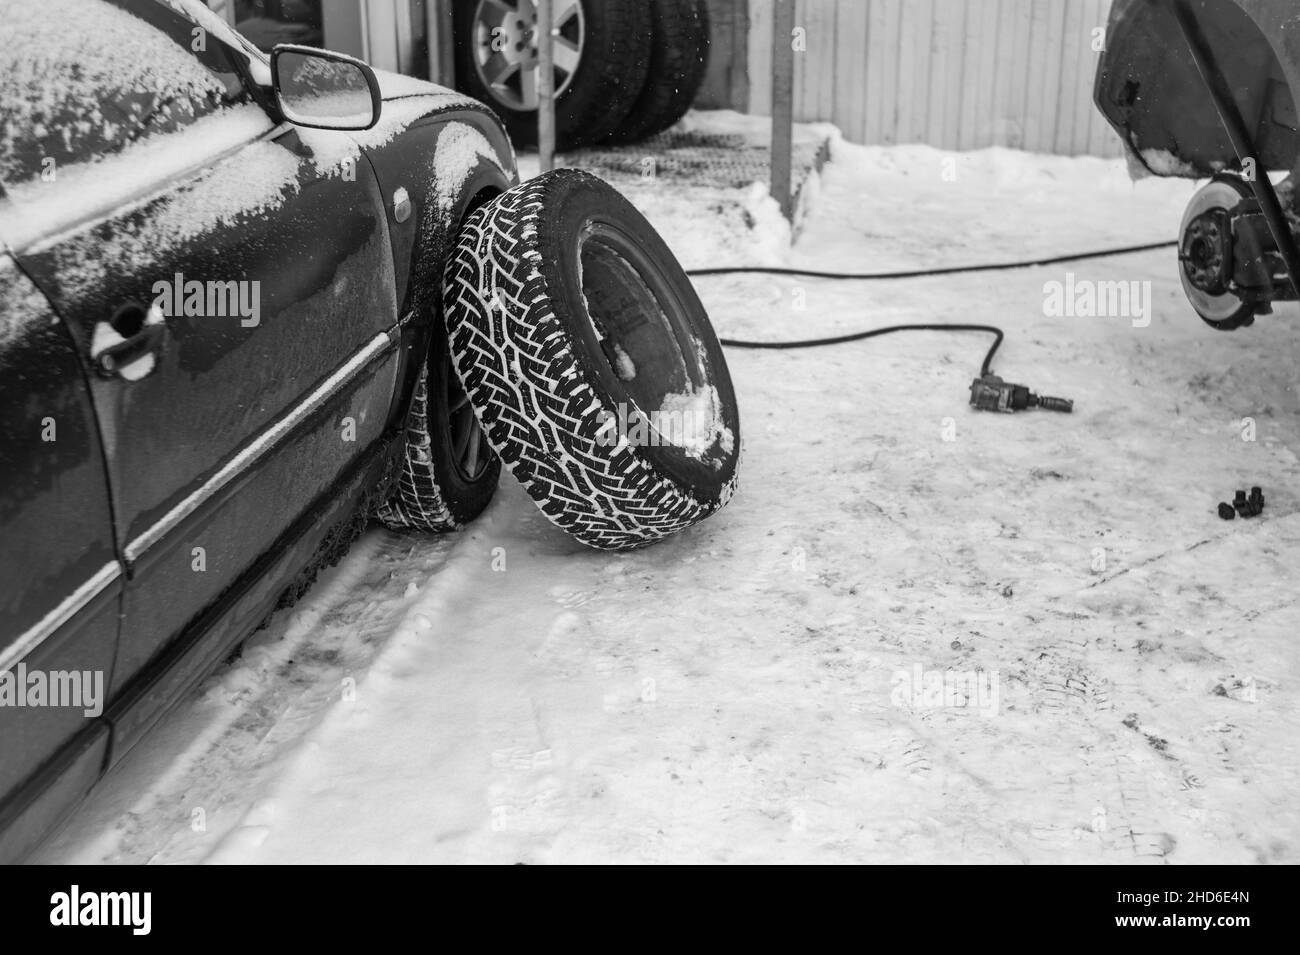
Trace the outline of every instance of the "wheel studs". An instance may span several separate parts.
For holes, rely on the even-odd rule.
[[[1264,509],[1265,501],[1261,487],[1253,486],[1248,496],[1246,490],[1238,489],[1235,494],[1232,505],[1221,502],[1218,506],[1218,515],[1225,520],[1232,520],[1239,514],[1243,519],[1258,516]]]

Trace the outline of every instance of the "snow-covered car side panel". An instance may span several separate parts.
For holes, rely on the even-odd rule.
[[[1236,163],[1238,159],[1186,44],[1171,1],[1165,0],[1119,0],[1113,5],[1095,91],[1096,104],[1140,162],[1153,174],[1202,178]],[[1300,154],[1300,135],[1294,93],[1300,89],[1300,8],[1289,0],[1194,0],[1187,5],[1213,59],[1224,76],[1257,147],[1259,162],[1267,169],[1290,170]]]
[[[110,623],[92,641],[104,683],[100,715],[73,740],[43,714],[42,729],[0,727],[0,745],[19,737],[26,754],[0,753],[0,861],[21,855],[51,819],[84,791],[65,769],[99,775],[106,753],[88,757],[89,733],[113,732],[107,758],[117,760],[179,695],[268,614],[282,594],[312,573],[363,520],[402,449],[401,429],[428,322],[399,322],[418,261],[436,299],[442,259],[463,213],[483,190],[499,191],[514,181],[514,158],[503,130],[487,109],[450,91],[402,78],[385,83],[392,95],[374,128],[358,134],[294,127],[268,111],[263,59],[218,24],[208,33],[203,55],[171,65],[194,82],[147,89],[142,115],[125,124],[110,116],[118,82],[140,86],[116,48],[87,53],[85,46],[126,44],[130,58],[152,48],[163,58],[192,48],[191,0],[78,0],[114,29],[81,31],[75,52],[63,40],[57,56],[103,64],[92,91],[55,96],[77,71],[45,70],[51,50],[37,41],[0,52],[17,66],[0,92],[38,113],[29,125],[0,127],[0,242],[13,253],[3,266],[28,283],[31,321],[14,312],[8,286],[0,329],[0,367],[24,366],[0,386],[20,389],[9,404],[55,417],[61,441],[45,448],[21,428],[22,463],[39,476],[0,501],[0,528],[11,542],[43,539],[35,521],[48,495],[75,492],[76,502],[55,502],[72,528],[100,527],[85,541],[53,521],[50,539],[68,566],[56,569],[43,552],[0,553],[7,576],[27,600],[83,585],[87,559],[111,571],[86,604]],[[61,482],[49,469],[80,448],[79,468],[93,461],[96,485]],[[35,611],[23,604],[0,630],[0,653],[39,626],[19,626]],[[40,396],[42,362],[56,360],[63,394]],[[40,161],[50,150],[23,141],[34,133],[60,146],[53,166]],[[10,662],[49,661],[17,647]],[[155,122],[150,103],[176,113]],[[37,0],[13,0],[30,12]],[[44,360],[28,346],[39,338]]]
[[[369,450],[383,433],[395,366],[355,394],[346,388],[329,395],[329,418],[304,423],[250,475],[207,493],[207,486],[250,442],[280,426],[324,380],[397,323],[392,271],[382,200],[369,169],[362,164],[354,181],[318,172],[316,156],[290,127],[269,139],[257,139],[195,174],[176,178],[145,204],[126,207],[21,252],[21,260],[67,321],[81,353],[95,360],[103,343],[124,333],[115,317],[124,309],[159,310],[164,339],[154,363],[138,381],[95,375],[91,387],[101,425],[112,438],[106,450],[120,547],[132,569],[113,690],[123,687],[206,605],[217,598],[333,480],[354,457]],[[197,501],[175,520],[172,513],[186,501]],[[216,290],[223,293],[216,309],[210,308]]]
[[[5,832],[12,817],[28,811],[28,805],[4,805],[4,795],[44,766],[76,796],[86,791],[102,766],[106,735],[95,727],[94,717],[102,710],[113,660],[122,581],[113,544],[111,517],[101,447],[88,392],[72,341],[45,299],[9,255],[0,255],[0,407],[6,415],[0,438],[0,622],[0,858],[5,857]],[[47,707],[48,685],[32,685],[27,673],[76,675],[84,707]],[[65,766],[50,767],[50,758],[64,746],[100,754]]]

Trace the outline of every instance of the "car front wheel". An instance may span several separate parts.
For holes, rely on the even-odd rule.
[[[452,368],[446,332],[441,322],[435,322],[430,347],[413,395],[406,422],[406,445],[399,476],[387,502],[380,508],[377,517],[390,528],[440,532],[457,530],[475,519],[490,504],[499,480],[500,460],[488,444],[466,394]]]

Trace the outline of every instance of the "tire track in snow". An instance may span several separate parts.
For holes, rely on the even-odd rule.
[[[296,754],[206,859],[211,862],[339,861],[336,844],[321,833],[347,831],[350,861],[534,861],[570,813],[563,808],[575,798],[566,754],[554,744],[545,704],[536,686],[553,645],[576,641],[585,648],[588,627],[582,586],[554,573],[556,555],[579,569],[602,559],[554,530],[516,485],[507,483],[487,513],[457,538],[436,578],[390,623],[394,633],[357,687],[355,702],[333,707],[298,746]],[[592,712],[600,709],[592,678],[579,673],[564,681]]]

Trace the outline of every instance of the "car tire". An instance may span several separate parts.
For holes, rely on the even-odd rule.
[[[710,24],[707,0],[653,0],[649,5],[652,19],[652,44],[649,73],[642,93],[614,137],[617,142],[630,143],[660,133],[675,124],[692,107],[707,72],[710,44]]]
[[[622,125],[646,84],[651,52],[651,13],[644,0],[577,0],[576,13],[560,27],[562,38],[578,47],[575,70],[557,78],[556,117],[557,148],[563,151],[604,140]],[[488,50],[503,11],[515,10],[511,0],[456,0],[453,29],[458,87],[496,110],[516,145],[531,146],[537,143],[537,106],[522,87],[516,90],[515,83],[531,71],[522,68],[503,82],[489,79],[521,58],[530,63],[531,42],[510,33],[506,50],[494,58]],[[510,18],[510,30],[526,20]],[[564,14],[565,6],[556,3],[557,17]]]
[[[455,367],[495,451],[549,520],[591,548],[614,550],[644,546],[699,522],[724,507],[735,491],[740,453],[739,418],[735,394],[721,347],[688,277],[654,229],[617,190],[585,172],[561,170],[538,177],[499,196],[470,215],[448,260],[442,291]]]
[[[405,432],[406,443],[397,480],[387,501],[378,509],[377,516],[389,529],[407,529],[438,533],[458,530],[475,519],[489,505],[499,481],[500,460],[483,439],[481,429],[451,364],[445,328],[436,321],[426,361],[422,365],[408,411]]]

